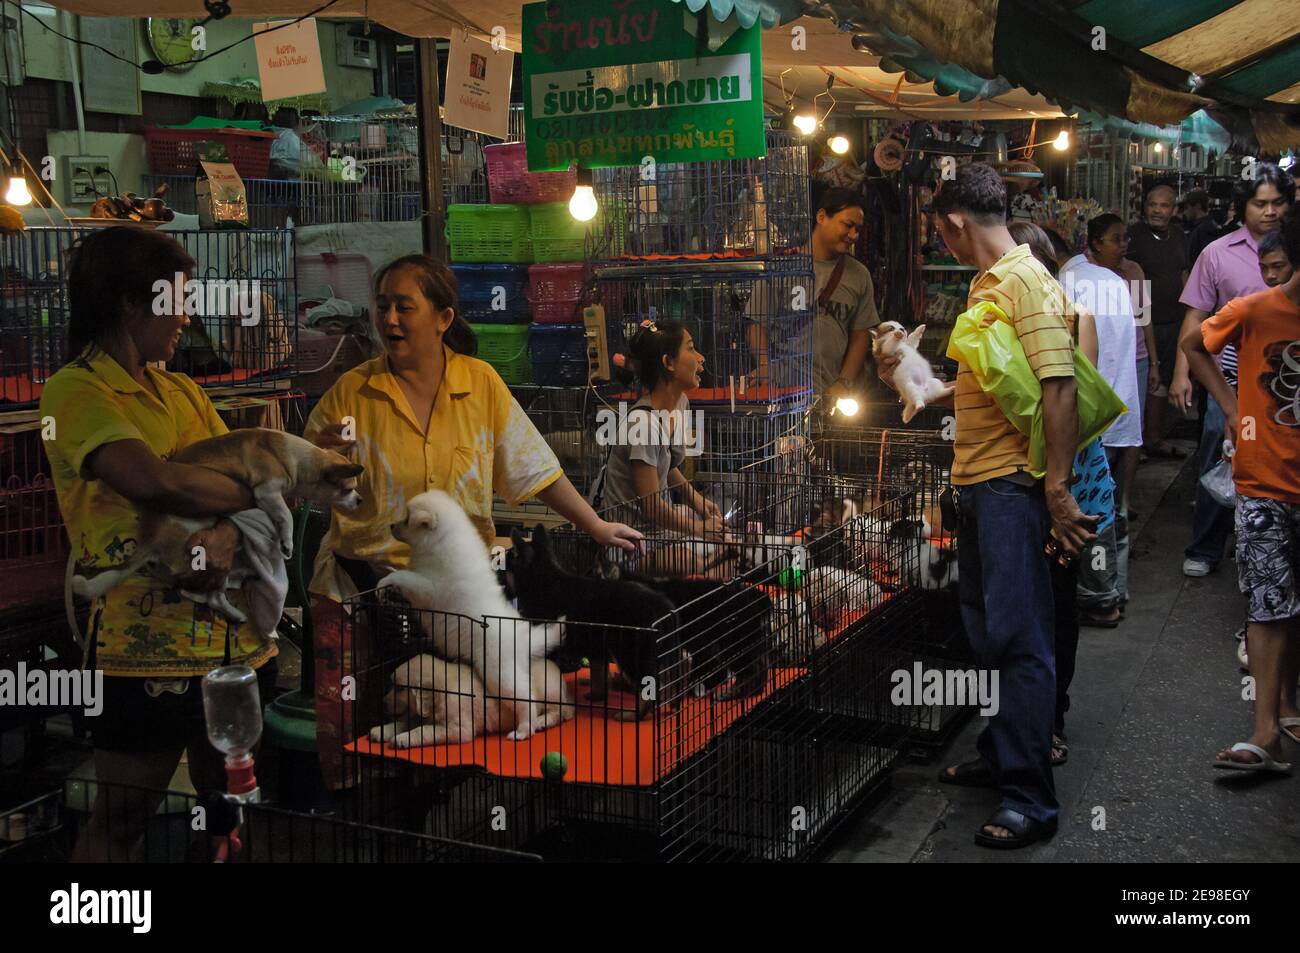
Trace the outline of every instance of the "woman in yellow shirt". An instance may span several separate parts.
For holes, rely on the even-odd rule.
[[[625,525],[602,520],[566,478],[556,457],[491,365],[472,357],[476,342],[470,326],[457,313],[457,286],[450,269],[426,255],[411,255],[392,262],[376,276],[376,326],[387,353],[349,371],[323,396],[308,420],[305,436],[320,446],[343,450],[366,467],[357,484],[363,505],[350,515],[335,512],[317,557],[310,589],[318,653],[317,704],[319,746],[325,775],[334,782],[343,735],[340,686],[350,652],[342,637],[344,618],[340,602],[374,580],[353,578],[339,560],[361,562],[359,575],[374,576],[407,566],[409,549],[391,535],[390,526],[405,519],[407,501],[430,488],[445,490],[461,504],[489,548],[496,536],[491,514],[494,491],[514,505],[535,496],[602,545],[632,550],[642,534]]]
[[[195,518],[233,513],[254,505],[250,489],[207,468],[167,462],[169,457],[190,444],[228,431],[208,398],[190,378],[150,366],[171,359],[188,322],[174,278],[189,275],[196,264],[180,244],[159,233],[124,227],[91,233],[70,250],[68,272],[70,361],[46,383],[39,407],[50,438],[43,443],[79,573],[119,566],[130,559],[139,533],[139,507]],[[273,635],[234,625],[141,573],[109,591],[92,609],[85,668],[104,673],[102,711],[90,719],[96,775],[101,782],[165,789],[186,749],[191,779],[200,794],[225,789],[221,755],[207,742],[199,678],[225,660],[258,668],[263,694],[274,685]],[[157,804],[117,793],[112,818],[101,787],[86,838],[77,847],[82,858],[123,860]],[[240,537],[233,524],[224,520],[189,541],[205,548],[208,568],[181,581],[182,589],[203,590],[221,583]]]

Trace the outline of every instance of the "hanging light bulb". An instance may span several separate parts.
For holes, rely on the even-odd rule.
[[[794,116],[793,122],[795,127],[803,136],[811,136],[815,131],[818,124],[815,115],[808,113],[802,113]]]
[[[1164,148],[1161,142],[1158,141],[1154,143],[1153,150],[1157,155],[1163,152]]]
[[[835,411],[847,417],[851,417],[855,416],[859,413],[860,407],[859,402],[855,399],[851,397],[841,397],[836,400]]]
[[[850,145],[848,138],[840,133],[830,138],[828,144],[831,151],[838,155],[844,155],[849,151]]]
[[[11,175],[5,197],[6,202],[15,206],[23,206],[31,204],[32,197],[24,177],[20,175]]]
[[[1069,149],[1070,145],[1070,136],[1068,130],[1062,129],[1053,142],[1053,148],[1058,151],[1065,151]]]
[[[569,212],[575,220],[582,222],[590,221],[596,214],[598,210],[598,203],[594,194],[592,174],[591,170],[580,167],[577,171],[577,185],[569,203]]]

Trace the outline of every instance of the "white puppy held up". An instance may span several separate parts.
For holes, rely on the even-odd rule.
[[[943,383],[936,378],[930,365],[917,349],[926,326],[921,324],[909,335],[898,322],[889,321],[871,329],[873,340],[873,352],[877,358],[896,356],[899,362],[893,373],[893,383],[904,405],[902,419],[905,424],[921,410],[955,391],[955,383]]]

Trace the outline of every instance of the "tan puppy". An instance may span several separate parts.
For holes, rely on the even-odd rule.
[[[303,438],[270,429],[248,427],[192,444],[171,457],[169,461],[208,467],[252,488],[257,507],[269,515],[279,535],[281,550],[287,560],[293,553],[293,518],[284,497],[297,497],[321,506],[353,512],[362,500],[356,490],[357,476],[365,469],[337,452],[318,448]],[[214,525],[218,518],[186,518],[142,510],[140,518],[141,532],[136,556],[123,566],[100,571],[93,576],[74,575],[73,592],[93,600],[122,582],[149,563],[159,564],[172,577],[191,571],[193,557],[186,543],[194,532]],[[205,602],[235,621],[244,622],[245,616],[228,602],[223,588],[207,594],[185,594],[196,601]]]
[[[483,685],[471,666],[447,661],[428,654],[416,656],[399,665],[392,675],[393,686],[384,698],[384,712],[394,720],[371,729],[368,736],[375,742],[386,742],[398,749],[471,741],[475,736],[502,733],[515,727],[513,710],[508,706],[503,710],[497,699],[488,698]],[[542,724],[553,725],[574,717],[575,709],[558,667],[548,660],[538,659],[531,662],[531,677],[534,687],[544,685],[547,702],[542,713]]]

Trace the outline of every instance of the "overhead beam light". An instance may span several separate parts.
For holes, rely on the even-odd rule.
[[[1052,143],[1054,149],[1058,151],[1065,151],[1069,149],[1070,145],[1070,136],[1068,130],[1062,129]]]
[[[569,210],[572,217],[579,222],[587,222],[594,218],[598,210],[598,203],[594,194],[592,171],[580,166],[577,171],[577,184],[574,193],[569,202]]]
[[[25,206],[31,204],[32,198],[24,177],[20,175],[12,175],[9,180],[8,188],[5,194],[5,202],[15,206]]]
[[[839,155],[844,155],[849,151],[850,145],[848,138],[840,133],[831,137],[828,142],[828,146],[833,153]]]

